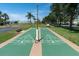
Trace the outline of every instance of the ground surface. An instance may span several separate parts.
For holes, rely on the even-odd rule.
[[[23,56],[31,54],[30,53],[31,48],[33,43],[32,44],[32,40],[36,39],[35,38],[35,29],[32,28],[32,29],[27,32],[12,42],[5,46],[1,48],[0,49],[0,55],[7,56],[11,56],[9,55],[14,56]]]
[[[7,27],[3,28],[0,28],[0,33],[3,32],[12,31],[10,30],[15,30],[19,27]]]
[[[29,24],[10,24],[12,25],[8,25],[0,26],[0,43],[2,43],[10,39],[20,33],[16,32],[16,28],[17,29],[21,28],[22,30],[26,30],[32,26]]]
[[[42,55],[49,56],[68,56],[79,55],[79,53],[73,49],[65,43],[62,41],[48,30],[49,29],[44,28],[42,30],[41,28],[42,41]]]
[[[33,54],[33,53],[36,54],[46,56],[79,56],[79,52],[78,52],[72,48],[67,44],[63,41],[59,40],[61,39],[56,36],[45,27],[44,27],[42,28],[41,29],[41,39],[42,39],[39,44],[35,43],[36,31],[36,29],[34,28],[32,28],[28,31],[24,33],[24,34],[17,38],[15,40],[1,48],[0,49],[0,55],[3,56],[29,56],[32,50],[32,56]],[[35,47],[38,53],[39,50],[40,52],[39,53],[41,54],[39,54],[35,52],[35,53],[33,52],[35,51],[34,48]]]
[[[4,42],[17,35],[18,33],[16,31],[12,30],[13,31],[1,32],[0,35],[0,44]]]
[[[51,29],[62,36],[74,43],[78,45],[79,45],[79,31],[71,31],[71,30],[59,27],[51,26],[50,29]]]

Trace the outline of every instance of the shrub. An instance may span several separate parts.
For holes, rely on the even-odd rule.
[[[20,28],[15,31],[20,32],[23,30]]]

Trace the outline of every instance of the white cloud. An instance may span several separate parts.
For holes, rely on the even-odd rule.
[[[8,14],[9,15],[10,21],[16,21],[17,20],[23,22],[27,22],[28,20],[25,16],[24,14],[10,14],[12,13]]]
[[[41,21],[43,17],[47,16],[50,12],[48,9],[48,11],[46,10],[38,10],[38,16]],[[32,10],[32,14],[36,17],[37,17],[37,11],[36,10]],[[46,13],[46,14],[45,15],[45,13]],[[47,13],[48,13],[48,14],[47,15]]]
[[[28,18],[24,16],[28,13],[27,12],[24,14],[11,13],[9,13],[6,11],[9,16],[11,22],[12,21],[16,21],[17,20],[21,22],[28,22],[30,20],[26,19]],[[48,12],[49,13],[51,11],[43,10],[39,10],[39,19],[43,20],[41,19],[47,15],[43,15]],[[36,17],[37,15],[37,13],[35,9],[30,12]],[[32,21],[33,21],[33,20],[32,19]]]

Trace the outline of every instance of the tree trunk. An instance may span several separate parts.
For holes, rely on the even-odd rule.
[[[59,26],[61,26],[61,22],[60,20]]]
[[[71,14],[70,21],[69,29],[72,30],[73,20],[73,14],[72,16]]]
[[[30,20],[30,25],[31,23],[31,18]]]

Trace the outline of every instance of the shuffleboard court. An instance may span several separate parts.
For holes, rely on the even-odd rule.
[[[42,28],[41,30],[42,42],[42,55],[45,56],[79,56],[79,52],[76,51],[64,42],[59,39],[61,38],[59,38],[52,33],[46,28]]]
[[[0,49],[0,56],[28,56],[30,53],[31,47],[32,49],[33,42],[32,42],[35,38],[36,32],[35,34],[36,31],[35,30],[37,29],[33,28],[28,31],[24,33],[24,34],[17,38],[13,41],[5,46],[1,48]]]

